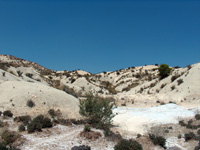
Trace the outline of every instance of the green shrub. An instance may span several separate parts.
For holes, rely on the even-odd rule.
[[[152,141],[154,145],[159,145],[164,148],[165,148],[166,140],[164,137],[160,136],[155,136],[154,134],[150,134],[149,136]]]
[[[113,102],[112,103],[109,101],[105,99],[98,97],[94,97],[91,95],[87,95],[87,99],[85,100],[81,100],[80,103],[79,108],[80,106],[80,114],[84,116],[88,117],[90,123],[94,125],[98,128],[102,128],[102,129],[106,127],[107,128],[111,127],[112,123],[112,119],[115,115],[113,114],[112,110],[114,107],[115,106]]]
[[[136,141],[131,139],[127,140],[125,139],[120,140],[114,147],[114,150],[143,150],[142,145],[140,144]]]
[[[2,115],[2,111],[0,111],[0,117]]]
[[[9,110],[7,110],[3,112],[3,115],[8,117],[12,117],[13,115],[13,113]]]
[[[35,104],[32,100],[28,100],[27,102],[27,106],[31,108],[35,106]]]
[[[166,64],[161,64],[158,69],[159,71],[159,75],[161,80],[162,79],[168,76],[169,76],[170,72],[171,72],[171,68],[168,68],[170,67]]]
[[[25,131],[25,127],[22,123],[18,128],[19,133],[20,132]]]

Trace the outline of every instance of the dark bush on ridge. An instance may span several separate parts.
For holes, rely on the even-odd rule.
[[[166,64],[161,64],[158,69],[159,71],[160,80],[161,79],[163,79],[170,75],[170,73],[172,69]]]

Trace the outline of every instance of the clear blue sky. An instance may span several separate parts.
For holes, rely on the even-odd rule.
[[[106,71],[112,71],[123,68],[135,66],[166,63],[172,66],[179,66],[183,67],[200,61],[200,0],[136,0],[43,0],[0,0],[0,53],[12,55],[38,63],[50,69],[57,70],[71,70],[80,69],[95,73]]]

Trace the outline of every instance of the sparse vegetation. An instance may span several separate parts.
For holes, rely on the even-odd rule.
[[[109,101],[103,98],[97,97],[95,97],[90,94],[88,94],[86,100],[81,100],[80,103],[80,114],[84,116],[88,117],[90,123],[94,125],[95,127],[100,128],[110,128],[112,124],[112,119],[114,116],[112,110],[115,106],[116,105],[112,102],[109,102]]]

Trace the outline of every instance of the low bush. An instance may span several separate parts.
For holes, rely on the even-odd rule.
[[[171,82],[172,82],[178,78],[179,77],[181,76],[179,75],[175,75],[171,77]]]
[[[41,132],[42,130],[42,125],[40,123],[36,122],[30,122],[32,123],[28,124],[27,129],[28,133],[32,133],[36,131]]]
[[[149,136],[154,145],[159,145],[164,148],[165,148],[166,140],[164,137],[160,136],[155,136],[154,134],[150,134]]]
[[[186,126],[186,128],[195,130],[196,128],[197,130],[198,126],[194,125],[188,123]]]
[[[196,120],[200,120],[200,114],[196,114],[195,117]]]
[[[52,127],[52,124],[51,119],[47,118],[44,118],[42,124],[42,128],[48,128]]]
[[[178,85],[182,84],[183,83],[183,79],[178,79],[180,80],[177,80]]]
[[[56,115],[56,113],[54,109],[49,109],[48,114],[49,112],[49,114],[53,119]]]
[[[2,111],[0,111],[0,117],[2,115]]]
[[[115,106],[115,104],[114,103],[102,98],[98,97],[93,97],[92,95],[88,95],[86,100],[81,100],[80,103],[79,107],[80,109],[80,114],[83,116],[87,117],[89,121],[89,124],[93,124],[96,128],[102,128],[100,129],[110,128],[112,125],[112,119],[115,115],[113,114],[112,110]]]
[[[91,127],[89,125],[85,125],[84,128],[85,133],[86,132],[90,132],[91,131]]]
[[[31,121],[31,117],[28,115],[24,115],[26,116],[19,116],[14,118],[14,121],[21,122],[23,122],[24,125],[29,125],[27,124]]]
[[[192,132],[188,132],[190,133],[185,133],[184,135],[185,141],[188,141],[196,138],[196,135]]]
[[[200,146],[195,146],[194,150],[200,150]]]
[[[12,132],[7,130],[3,132],[2,135],[3,143],[4,141],[6,145],[12,144],[14,142],[19,138],[19,136],[16,132],[12,131]]]
[[[70,149],[72,150],[90,150],[92,149],[88,146],[82,145],[78,146],[75,146]]]
[[[114,150],[143,150],[142,145],[140,144],[136,141],[131,139],[127,140],[125,139],[120,140],[114,147]]]
[[[31,108],[35,106],[35,104],[32,100],[28,100],[27,102],[27,106]]]
[[[25,75],[30,78],[34,77],[32,76],[34,75],[30,73],[26,73]]]
[[[166,82],[165,84],[163,83],[160,88],[162,89],[163,88],[166,86]]]
[[[33,119],[29,125],[28,123],[27,130],[30,134],[31,133],[35,131],[42,131],[42,128],[48,128],[52,127],[53,123],[52,125],[51,119],[50,119],[46,117],[46,119],[43,115],[39,115]]]
[[[0,120],[0,128],[5,126],[5,123],[4,122]]]
[[[3,112],[3,115],[8,117],[12,117],[13,115],[13,113],[9,110],[7,110]]]
[[[182,137],[180,133],[178,136],[178,139],[182,139],[180,138]]]
[[[172,92],[175,88],[175,85],[174,85],[172,86],[171,87]]]
[[[25,127],[22,123],[18,128],[18,131],[21,132],[25,131]]]
[[[200,128],[197,132],[198,135],[200,135]]]
[[[179,125],[184,126],[186,126],[186,124],[182,119],[180,122],[179,120]]]

